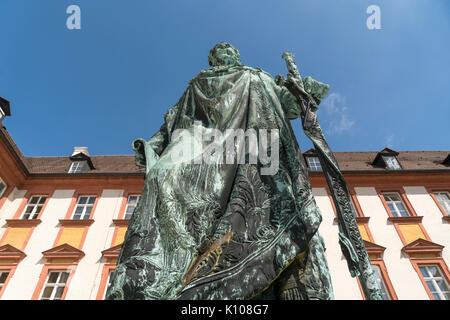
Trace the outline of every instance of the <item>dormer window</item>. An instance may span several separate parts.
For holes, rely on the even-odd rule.
[[[389,169],[396,170],[400,170],[401,168],[401,167],[398,162],[396,157],[394,156],[382,156],[382,157],[386,164],[386,167]]]
[[[87,162],[88,161],[76,161],[72,163],[69,169],[68,173],[81,173],[89,170],[89,168]]]
[[[322,172],[323,170],[321,166],[319,158],[315,149],[313,148],[310,149],[303,153],[304,156],[310,171],[315,172]]]
[[[0,178],[0,197],[2,196],[7,187],[6,183]]]
[[[449,166],[450,166],[450,153],[444,160],[442,164]]]
[[[323,171],[321,166],[319,158],[317,157],[308,156],[307,159],[309,167],[311,171],[319,172]]]
[[[0,121],[3,120],[4,117],[9,116],[11,115],[10,110],[10,105],[9,101],[1,97],[0,98]]]
[[[384,149],[378,152],[372,164],[377,167],[384,168],[390,170],[401,170],[402,168],[397,158],[397,157],[399,153],[393,150],[388,148],[384,148]]]
[[[92,162],[87,149],[86,147],[75,147],[74,152],[70,158],[72,162],[68,170],[68,173],[72,174],[79,173],[83,173],[95,169]]]

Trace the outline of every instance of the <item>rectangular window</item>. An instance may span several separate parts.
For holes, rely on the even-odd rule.
[[[0,197],[2,196],[7,187],[6,183],[0,178]]]
[[[87,168],[87,162],[85,161],[76,161],[72,162],[71,166],[69,169],[68,173],[78,173],[85,172]]]
[[[388,169],[398,170],[402,168],[401,167],[398,161],[395,156],[383,156],[383,158],[386,164]]]
[[[375,274],[376,281],[377,281],[381,290],[381,293],[384,300],[391,300],[391,297],[387,289],[387,287],[383,277],[382,274],[380,266],[376,265],[371,265],[373,270]]]
[[[42,290],[41,300],[61,300],[63,294],[66,286],[67,280],[69,276],[69,272],[63,271],[51,271],[48,275],[43,291]]]
[[[3,288],[4,284],[5,284],[10,272],[9,270],[5,271],[0,271],[0,292]]]
[[[437,265],[420,265],[419,267],[421,274],[433,297],[437,300],[450,300],[450,291],[449,286],[439,266]]]
[[[407,210],[405,205],[402,200],[400,195],[397,193],[383,193],[383,196],[389,208],[392,215],[392,216],[397,217],[403,217],[410,216],[409,212]]]
[[[114,270],[110,270],[108,276],[106,287],[103,295],[103,299],[107,298],[106,297],[107,292],[112,283],[112,277]]]
[[[448,216],[449,214],[450,216],[450,196],[448,192],[444,191],[442,192],[434,192],[434,194],[437,200]]]
[[[37,218],[43,207],[47,199],[47,195],[35,195],[30,198],[24,212],[22,216],[22,219],[28,220],[29,219],[37,219]]]
[[[322,168],[318,157],[307,157],[308,162],[310,170],[313,171],[322,171]]]
[[[127,204],[124,219],[130,219],[138,202],[140,198],[140,195],[131,195],[128,197]]]
[[[74,212],[73,216],[73,220],[86,220],[90,219],[90,216],[94,205],[96,200],[96,196],[79,196]]]

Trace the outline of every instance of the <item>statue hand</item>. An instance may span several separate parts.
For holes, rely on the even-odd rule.
[[[303,79],[303,83],[306,91],[316,99],[320,101],[322,99],[327,95],[330,88],[330,86],[324,83],[322,83],[316,80],[309,76]]]
[[[142,168],[145,168],[146,166],[145,147],[145,140],[140,138],[139,139],[135,139],[132,144],[132,149],[136,152],[135,156],[135,160],[137,165]]]

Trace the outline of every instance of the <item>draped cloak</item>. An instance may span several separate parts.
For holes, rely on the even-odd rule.
[[[300,107],[287,89],[277,85],[272,77],[262,70],[240,65],[231,67],[216,67],[204,70],[189,82],[186,90],[176,105],[167,112],[161,129],[148,141],[139,138],[133,142],[137,164],[146,168],[145,183],[141,197],[130,221],[106,299],[249,299],[263,293],[292,262],[302,261],[301,280],[309,299],[333,299],[322,237],[317,232],[322,217],[313,197],[306,165],[289,122],[301,115]],[[260,153],[279,152],[278,170],[271,174],[263,174],[272,164],[258,157],[253,163],[249,144],[250,138],[236,139],[234,145],[236,153],[239,149],[244,156],[230,164],[217,152],[211,152],[210,146],[225,145],[226,136],[237,130],[256,133]],[[219,132],[223,134],[210,139],[199,138],[198,131],[205,133]],[[209,153],[209,161],[204,161],[205,153]],[[278,142],[279,149],[274,148],[272,142]],[[270,136],[273,131],[278,132],[278,137]]]

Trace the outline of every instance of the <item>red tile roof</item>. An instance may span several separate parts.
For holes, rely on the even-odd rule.
[[[136,166],[134,155],[113,155],[111,156],[90,156],[95,169],[90,171],[86,173],[141,173],[140,169]],[[72,162],[67,155],[67,157],[24,157],[24,161],[32,174],[46,174],[67,173]]]
[[[9,149],[14,153],[16,158],[23,163],[23,167],[27,170],[29,174],[47,174],[54,175],[67,174],[69,168],[71,163],[70,156],[65,157],[61,156],[55,157],[29,157],[23,155],[6,129],[0,124],[0,137],[9,145]],[[449,155],[450,151],[399,151],[397,158],[403,169],[398,171],[407,171],[411,170],[416,171],[436,171],[450,171],[450,166],[443,164],[444,159]],[[85,173],[82,175],[109,174],[134,174],[139,175],[144,173],[136,166],[134,155],[104,155],[102,156],[90,156],[95,169]],[[379,151],[370,151],[366,152],[335,152],[334,154],[343,172],[386,172],[385,168],[377,167],[372,164],[378,152]]]
[[[444,159],[446,158],[450,151],[399,151],[397,158],[403,169],[404,170],[446,170],[450,171],[450,167],[443,164]],[[367,152],[333,152],[336,158],[342,171],[386,171],[386,168],[377,167],[372,164],[378,152],[376,151],[371,151]]]

